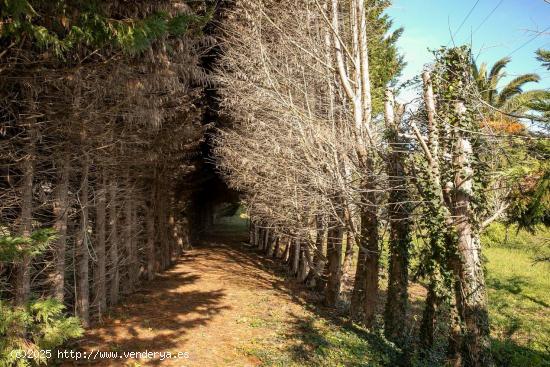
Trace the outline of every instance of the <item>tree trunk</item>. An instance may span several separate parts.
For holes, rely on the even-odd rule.
[[[252,218],[249,218],[248,222],[249,238],[249,244],[252,246],[254,246],[256,241],[256,226],[254,222],[253,223]]]
[[[258,250],[260,250],[261,251],[264,247],[265,239],[265,235],[267,230],[264,228],[260,228],[258,231],[258,237],[257,242],[258,240],[257,246],[258,244]]]
[[[22,174],[21,197],[20,233],[22,237],[30,237],[32,232],[33,196],[33,186],[35,162],[35,155],[36,133],[33,126],[29,130],[30,141],[27,147],[26,155],[23,159],[21,167]],[[22,305],[29,299],[31,290],[30,282],[31,264],[31,257],[28,255],[22,255],[15,268],[16,275],[15,284],[15,304]]]
[[[379,245],[378,222],[377,208],[378,206],[376,194],[374,191],[374,185],[369,185],[367,194],[369,202],[367,205],[367,220],[364,226],[366,232],[364,237],[367,242],[363,244],[367,249],[365,262],[366,280],[365,292],[364,313],[364,319],[366,327],[371,327],[373,323],[378,299],[379,283],[379,266],[380,250]],[[369,172],[373,172],[373,163],[370,159]]]
[[[156,195],[155,192],[154,185],[151,185],[151,195],[146,211],[146,219],[147,241],[146,247],[147,269],[147,279],[150,280],[154,279],[155,273],[155,266],[156,262],[155,255],[155,209],[154,207]]]
[[[343,284],[346,284],[351,272],[352,264],[354,253],[354,244],[353,237],[350,231],[346,231],[346,244],[343,264],[342,269],[342,280]]]
[[[132,275],[132,282],[134,289],[139,280],[140,272],[140,265],[138,249],[139,235],[138,210],[139,203],[136,200],[135,192],[131,199],[131,226],[132,230],[131,243],[131,253]]]
[[[158,257],[160,261],[159,266],[159,270],[162,271],[166,270],[169,266],[169,258],[168,260],[169,246],[166,229],[167,225],[166,208],[164,194],[166,192],[164,188],[164,182],[158,182],[159,188],[157,191],[157,206],[156,204],[157,212],[157,225],[160,243],[159,249],[160,253]]]
[[[300,257],[301,247],[301,243],[300,239],[296,238],[294,242],[293,251],[292,256],[291,271],[293,275],[298,275]]]
[[[69,205],[68,194],[70,170],[70,156],[68,155],[57,160],[57,167],[58,177],[57,186],[55,189],[55,196],[53,204],[53,214],[55,218],[53,227],[56,232],[57,237],[54,243],[54,259],[55,265],[52,277],[52,296],[62,303],[64,302],[65,286],[65,271],[66,265],[65,261],[66,249],[67,225],[67,221]]]
[[[338,302],[340,298],[342,268],[341,270],[342,254],[342,245],[343,227],[339,220],[332,220],[329,226],[327,242],[327,261],[328,261],[326,269],[327,275],[327,282],[325,290],[325,296],[324,301],[327,306],[335,306]],[[341,211],[339,208],[338,215],[342,218]]]
[[[273,233],[269,236],[269,240],[267,246],[267,256],[269,257],[273,257],[274,255],[276,239],[275,235]]]
[[[285,243],[286,243],[284,252],[283,253],[281,258],[282,260],[285,264],[289,262],[291,257],[291,239],[287,238],[285,238]]]
[[[135,259],[133,245],[134,228],[133,221],[133,191],[129,175],[129,168],[127,174],[126,181],[124,210],[125,238],[124,238],[126,257],[126,267],[127,277],[125,278],[126,282],[125,286],[123,287],[125,293],[133,293],[136,280],[135,282]]]
[[[310,250],[308,246],[304,245],[301,250],[300,262],[298,274],[297,279],[299,283],[305,282],[309,274],[312,262],[312,260]]]
[[[94,271],[94,280],[95,298],[97,306],[98,317],[101,319],[107,308],[106,293],[106,201],[107,181],[105,172],[102,171],[99,186],[97,193],[96,220],[96,248],[97,262]]]
[[[165,192],[164,199],[166,226],[165,226],[167,234],[166,235],[167,243],[166,250],[167,268],[172,266],[174,263],[174,258],[176,243],[176,239],[173,234],[174,234],[174,230],[175,220],[173,214],[173,204],[170,197],[167,193],[170,191],[166,190]]]
[[[264,252],[269,253],[269,248],[271,244],[272,240],[272,234],[270,230],[271,229],[266,228],[263,248]]]
[[[316,221],[316,239],[315,244],[316,252],[313,259],[314,265],[314,274],[312,274],[308,283],[308,286],[314,288],[319,292],[323,294],[326,286],[326,278],[324,278],[323,274],[326,264],[325,258],[324,257],[326,252],[325,249],[326,229],[321,216],[317,216]]]
[[[465,365],[472,366],[486,366],[493,363],[489,351],[490,346],[486,288],[483,267],[481,257],[481,247],[479,235],[472,225],[471,218],[471,197],[473,190],[471,159],[473,153],[470,142],[457,134],[458,140],[453,160],[453,164],[457,170],[455,176],[455,199],[453,211],[453,217],[457,234],[457,261],[456,268],[460,289],[456,292],[458,312],[461,318],[463,330],[462,353]],[[465,108],[460,101],[456,107],[458,117],[462,118],[461,113]]]
[[[435,333],[436,319],[440,303],[440,301],[437,295],[436,282],[430,280],[430,284],[428,286],[427,295],[425,303],[425,307],[423,311],[423,315],[420,327],[420,337],[421,345],[426,349],[433,347]]]
[[[390,194],[390,206],[389,210],[390,214],[390,235],[389,244],[390,254],[388,274],[388,287],[384,318],[385,320],[385,333],[387,338],[397,343],[403,341],[406,331],[405,325],[406,325],[408,305],[408,278],[409,250],[411,242],[410,235],[410,231],[409,214],[408,210],[403,210],[406,204],[400,204],[403,198],[398,198],[399,194],[394,195],[392,191]]]
[[[109,190],[109,214],[110,234],[109,238],[110,242],[109,254],[110,270],[110,280],[109,300],[111,305],[114,305],[118,303],[120,282],[119,275],[118,235],[117,201],[117,187],[115,174],[113,173],[110,179]]]
[[[89,268],[88,229],[88,222],[89,186],[88,188],[89,180],[89,157],[85,154],[82,165],[82,178],[80,190],[80,198],[79,198],[81,209],[80,221],[81,221],[77,236],[76,244],[78,257],[77,280],[76,309],[76,313],[85,328],[89,325]]]
[[[361,237],[356,276],[350,311],[353,318],[363,321],[367,327],[371,327],[374,320],[378,298],[379,282],[379,236],[378,229],[377,200],[374,183],[370,180],[363,186],[365,189],[361,210]],[[373,162],[369,158],[368,167],[368,172],[373,172]]]
[[[173,255],[176,260],[181,256],[183,249],[183,240],[181,228],[180,224],[177,218],[175,212],[176,204],[175,202],[170,205],[171,208],[170,213],[170,221],[172,237],[172,241],[175,246],[173,249]]]
[[[274,243],[275,242],[273,251],[271,255],[271,257],[275,258],[279,258],[280,254],[280,237],[276,235]]]
[[[257,247],[259,246],[260,238],[261,238],[259,225],[258,224],[254,224],[254,242],[251,244],[255,247]]]
[[[363,320],[363,306],[365,297],[366,277],[365,265],[366,263],[366,249],[361,246],[359,247],[354,284],[350,305],[350,315],[352,319],[357,320]]]
[[[399,139],[400,128],[394,117],[393,94],[388,90],[386,94],[385,111],[386,129],[389,143],[389,155],[387,163],[387,171],[390,182],[390,188],[388,212],[390,227],[389,250],[388,290],[384,314],[385,334],[388,339],[398,344],[402,343],[406,335],[408,300],[408,281],[409,249],[411,245],[411,226],[409,197],[404,166],[404,156],[398,149],[406,149]]]

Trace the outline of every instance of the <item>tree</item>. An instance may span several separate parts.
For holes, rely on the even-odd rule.
[[[15,307],[7,300],[0,300],[0,365],[30,366],[31,364],[28,359],[20,356],[32,354],[36,363],[46,363],[51,356],[42,351],[55,348],[62,345],[65,341],[82,336],[83,330],[78,319],[73,317],[68,317],[63,314],[65,306],[53,297],[29,301]],[[50,229],[41,229],[25,237],[19,236],[14,237],[4,233],[0,234],[0,262],[15,262],[28,261],[44,252],[48,246],[56,237],[55,231]]]
[[[536,52],[537,56],[537,60],[541,62],[542,66],[546,68],[548,70],[550,70],[550,50],[540,49],[539,48]]]
[[[385,113],[386,137],[389,146],[386,166],[390,190],[388,202],[388,218],[390,226],[389,243],[388,285],[384,316],[384,332],[387,337],[399,345],[403,344],[407,331],[408,297],[409,269],[409,252],[412,242],[412,213],[410,185],[407,179],[406,169],[407,163],[406,159],[409,152],[408,142],[403,138],[404,125],[401,120],[404,112],[402,106],[396,106],[391,90],[386,90]]]
[[[21,242],[21,261],[7,262],[0,259],[0,291],[2,298],[25,306],[30,298],[55,297],[57,304],[78,315],[86,325],[105,313],[108,299],[114,304],[121,294],[133,291],[141,276],[140,262],[148,263],[152,251],[157,271],[165,270],[184,245],[181,228],[183,221],[181,209],[188,199],[178,187],[193,167],[205,130],[201,123],[203,110],[198,102],[207,78],[201,66],[201,56],[210,45],[200,30],[211,17],[209,8],[203,3],[194,2],[192,7],[166,0],[134,2],[129,6],[123,2],[86,1],[74,0],[52,1],[2,0],[0,10],[0,99],[2,106],[0,110],[0,193],[2,197],[0,212],[0,229],[26,238],[35,230],[52,226],[58,234],[41,256],[32,256],[25,249],[27,242]],[[143,197],[151,198],[154,213],[144,210]],[[144,226],[154,236],[152,245],[146,242]],[[153,215],[152,229],[144,218]],[[74,297],[65,292],[75,288]]]
[[[522,129],[523,125],[518,122],[516,116],[520,116],[525,114],[531,110],[531,104],[547,94],[547,91],[536,89],[528,91],[524,91],[524,86],[529,83],[536,83],[540,81],[540,76],[534,73],[519,75],[504,85],[500,85],[502,81],[506,76],[505,69],[512,59],[508,57],[498,60],[489,71],[485,62],[478,67],[474,60],[472,63],[472,71],[479,93],[481,99],[485,104],[485,112],[488,124],[499,129],[514,133]]]
[[[357,297],[353,304],[361,315],[368,311],[367,323],[372,321],[377,300],[379,259],[378,210],[378,194],[382,180],[377,181],[376,151],[380,144],[380,137],[375,133],[373,115],[382,113],[384,90],[404,65],[394,46],[400,31],[387,36],[391,23],[382,13],[388,5],[388,1],[326,1],[304,0],[297,12],[286,12],[282,3],[267,0],[253,3],[242,1],[233,4],[222,29],[222,51],[215,75],[219,84],[223,110],[232,119],[232,126],[218,133],[216,148],[217,163],[229,185],[243,194],[253,222],[260,227],[273,228],[299,240],[293,242],[296,251],[298,242],[303,256],[293,256],[294,260],[307,262],[311,253],[318,266],[293,266],[317,272],[324,266],[325,303],[333,305],[339,302],[342,276],[342,248],[344,233],[350,245],[360,245],[359,261],[355,284]],[[327,252],[325,258],[323,243],[325,227],[327,235]],[[324,225],[317,225],[317,218],[322,218]]]
[[[436,267],[428,270],[439,284],[445,284],[445,279],[440,278],[447,273],[452,273],[452,283],[455,304],[451,308],[453,319],[449,343],[449,352],[454,365],[485,366],[493,364],[490,353],[489,326],[485,280],[481,252],[480,233],[487,221],[493,220],[494,216],[488,215],[487,202],[488,166],[483,152],[489,146],[477,133],[482,129],[474,103],[476,92],[469,62],[470,50],[466,47],[444,49],[437,53],[433,79],[425,73],[425,103],[428,116],[426,127],[428,139],[424,138],[414,122],[412,128],[426,160],[426,182],[421,190],[426,207],[432,214],[428,220],[437,220],[427,228],[431,241],[429,261],[436,259]],[[438,291],[437,282],[428,289],[437,298],[445,297],[445,293]],[[422,323],[428,326],[434,322],[429,319]],[[433,317],[433,312],[425,312],[425,317]],[[433,309],[433,304],[427,303],[427,310]],[[430,91],[430,85],[433,81],[433,95]],[[443,171],[444,165],[451,168]]]

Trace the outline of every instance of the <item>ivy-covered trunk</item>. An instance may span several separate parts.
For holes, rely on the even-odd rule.
[[[449,344],[449,351],[453,365],[480,366],[492,366],[490,347],[486,289],[480,250],[479,230],[482,226],[479,217],[483,214],[486,203],[486,173],[477,150],[483,143],[483,134],[478,134],[481,125],[471,97],[475,92],[471,74],[471,52],[466,46],[441,51],[438,55],[433,81],[428,73],[424,73],[424,96],[428,119],[428,144],[424,140],[415,124],[411,125],[428,161],[427,184],[422,190],[431,222],[427,230],[430,235],[431,254],[426,263],[433,265],[427,270],[430,279],[429,302],[424,315],[433,319],[424,319],[423,326],[424,334],[432,333],[423,337],[428,341],[433,340],[433,329],[430,325],[435,317],[435,307],[442,297],[448,297],[439,288],[450,289],[454,285],[456,305],[451,307],[451,314],[455,316],[451,323],[451,338]],[[443,274],[452,272],[454,279],[449,280],[449,276]],[[473,140],[476,145],[476,150],[472,145]]]
[[[471,366],[486,366],[491,363],[489,351],[490,346],[486,288],[481,253],[481,245],[479,235],[472,222],[473,214],[471,207],[472,194],[474,194],[472,161],[473,155],[472,146],[469,140],[457,133],[457,141],[455,141],[455,153],[453,157],[453,165],[456,171],[454,185],[455,189],[453,215],[457,237],[457,249],[456,270],[459,282],[459,288],[456,294],[457,307],[462,323],[463,328],[461,345],[464,364]],[[456,111],[459,120],[462,120],[465,107],[461,102],[455,104]]]

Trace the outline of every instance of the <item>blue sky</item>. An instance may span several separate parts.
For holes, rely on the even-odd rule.
[[[398,44],[408,63],[403,75],[403,81],[420,73],[424,64],[431,62],[432,56],[428,49],[435,49],[451,42],[451,30],[454,34],[455,44],[471,43],[473,51],[479,62],[486,62],[492,65],[496,60],[511,54],[512,60],[507,69],[508,79],[522,73],[537,72],[541,77],[542,81],[525,89],[550,88],[550,71],[545,70],[535,58],[535,50],[539,48],[550,49],[550,29],[534,39],[536,30],[540,32],[550,27],[550,1],[539,0],[493,0],[394,0],[387,12],[394,21],[395,27],[404,27],[405,31]],[[402,97],[406,99],[411,96],[413,92],[403,92]],[[479,2],[466,20],[467,15],[477,1]],[[458,30],[465,18],[463,26]],[[524,44],[532,39],[528,44]]]

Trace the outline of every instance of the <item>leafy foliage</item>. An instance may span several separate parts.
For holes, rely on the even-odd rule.
[[[82,335],[83,330],[78,319],[74,317],[67,317],[63,314],[65,306],[57,300],[47,298],[28,302],[24,307],[14,307],[8,302],[0,299],[0,366],[29,366],[33,364],[46,364],[49,356],[41,351],[58,347],[68,340]],[[35,256],[41,253],[55,237],[55,232],[50,229],[43,229],[33,232],[30,237],[14,237],[4,235],[0,236],[0,262],[16,262],[22,255]],[[32,355],[31,359],[24,358],[25,355]]]
[[[4,301],[0,301],[0,366],[30,366],[34,364],[46,364],[49,356],[41,351],[58,347],[68,340],[82,335],[83,330],[78,319],[74,317],[66,317],[63,313],[65,306],[55,299],[44,299],[29,302],[25,307],[14,307]],[[33,355],[32,359],[22,358],[26,355]]]
[[[369,73],[372,84],[373,112],[375,115],[383,112],[384,94],[387,86],[394,83],[400,75],[403,69],[406,65],[403,56],[399,54],[397,47],[397,42],[404,31],[402,27],[390,33],[390,30],[393,24],[388,15],[383,13],[390,5],[390,1],[386,0],[372,0],[368,2],[371,10],[368,12],[367,31],[369,35]]]
[[[51,50],[54,55],[63,59],[69,52],[83,46],[93,49],[108,47],[122,50],[125,54],[134,55],[141,53],[150,47],[152,43],[163,37],[180,36],[186,32],[193,25],[197,25],[198,30],[202,28],[210,15],[202,17],[192,14],[177,14],[173,16],[163,12],[156,12],[143,19],[113,19],[109,17],[105,4],[99,1],[83,1],[77,0],[55,1],[3,0],[0,15],[2,26],[0,30],[0,42],[8,44],[26,41],[38,51]]]
[[[537,172],[527,177],[524,184],[517,187],[513,195],[513,203],[510,210],[510,221],[518,224],[520,228],[534,231],[538,224],[543,224],[550,227],[550,170],[546,170],[541,177],[537,177]]]
[[[22,255],[33,257],[41,253],[55,237],[55,230],[48,228],[38,230],[32,233],[30,237],[25,237],[5,235],[0,235],[0,261],[5,262],[10,262],[15,261]]]

